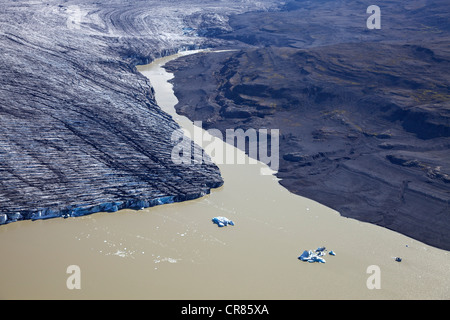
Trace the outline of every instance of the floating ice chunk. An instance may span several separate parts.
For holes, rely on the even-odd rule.
[[[302,261],[306,261],[312,263],[316,262],[321,263],[326,263],[326,260],[322,257],[326,255],[325,249],[327,249],[324,247],[318,247],[315,251],[311,250],[306,250],[297,258]],[[332,251],[330,251],[329,254],[334,256],[336,254]]]
[[[311,254],[311,251],[309,251],[305,250],[299,257],[299,259],[303,261],[307,261],[309,258]]]
[[[324,263],[326,262],[325,259],[322,258],[316,255],[314,255],[307,261],[311,263],[315,262]]]
[[[298,258],[299,259],[302,261],[306,261],[311,263],[315,262],[324,263],[326,262],[325,259],[324,259],[320,257],[324,255],[322,252],[318,253],[316,253],[311,250],[307,251],[306,249]]]
[[[220,217],[215,217],[212,219],[213,223],[217,224],[219,227],[223,227],[229,225],[235,226],[233,221],[228,219],[229,218],[218,216]]]

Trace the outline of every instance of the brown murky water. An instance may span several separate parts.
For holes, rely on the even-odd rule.
[[[223,164],[219,166],[226,184],[201,199],[151,208],[140,211],[125,210],[114,213],[100,213],[84,217],[41,221],[24,221],[0,227],[0,299],[450,299],[450,256],[447,251],[439,250],[383,228],[341,217],[338,213],[315,202],[292,194],[280,186],[274,176],[260,173],[268,167],[259,164]],[[140,71],[149,78],[156,91],[158,104],[175,118],[183,127],[192,132],[193,128],[189,120],[174,113],[173,107],[177,101],[167,80],[172,77],[160,67],[175,55],[155,61],[150,65],[140,67]],[[306,249],[313,249],[323,245],[336,252],[336,256],[325,256],[326,264],[302,262],[296,258]],[[69,290],[65,284],[69,275],[65,271],[69,265],[79,265],[81,289]],[[379,267],[379,289],[368,289],[367,280],[376,274],[367,273],[368,268],[374,265]],[[225,216],[234,221],[236,225],[219,228],[210,221],[214,216]],[[394,262],[396,256],[402,257],[402,262]]]

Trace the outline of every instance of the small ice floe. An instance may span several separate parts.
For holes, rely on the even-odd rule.
[[[321,257],[325,254],[322,252],[315,252],[311,250],[305,250],[298,258],[302,261],[306,261],[311,263],[315,262],[324,263],[326,262],[324,258]]]
[[[214,217],[212,220],[212,222],[216,224],[220,227],[224,227],[225,226],[230,225],[234,226],[234,222],[233,221],[228,219],[229,218],[218,216],[220,217]]]
[[[326,255],[326,248],[324,247],[318,247],[315,251],[311,250],[306,250],[297,258],[302,261],[306,261],[312,263],[316,262],[321,263],[326,263],[326,260],[322,257]],[[335,256],[335,254],[332,250],[328,252],[330,255]]]

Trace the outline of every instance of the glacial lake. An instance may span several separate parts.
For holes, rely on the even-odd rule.
[[[282,187],[263,163],[247,164],[218,164],[225,184],[200,199],[154,207],[138,211],[124,210],[113,213],[99,213],[83,217],[40,221],[22,221],[0,226],[0,299],[272,299],[450,299],[450,256],[447,251],[434,248],[384,228],[342,217],[336,212],[316,202],[293,194]],[[191,121],[175,113],[174,106],[177,102],[169,82],[172,76],[164,70],[163,64],[187,52],[155,60],[151,65],[137,67],[150,81],[155,90],[158,104],[186,130],[192,133],[194,129]],[[325,255],[325,264],[303,262],[297,259],[304,250],[315,249],[321,245],[336,252],[336,256]],[[67,268],[72,265],[79,266],[81,289],[68,290],[66,283],[68,277]],[[217,216],[224,216],[234,221],[235,225],[219,228],[210,220]],[[395,262],[394,257],[401,257],[403,262]],[[372,288],[375,281],[380,288]]]

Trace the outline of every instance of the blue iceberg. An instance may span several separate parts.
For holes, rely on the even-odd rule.
[[[321,263],[325,263],[326,262],[324,258],[321,257],[324,255],[326,254],[322,252],[324,251],[317,251],[315,252],[311,250],[308,251],[306,250],[297,258],[300,259],[302,261],[306,261],[312,263],[317,262]]]
[[[220,217],[215,217],[212,219],[213,223],[217,224],[219,227],[223,227],[229,225],[235,226],[233,221],[228,219],[229,218],[218,216]]]
[[[326,255],[326,248],[324,247],[318,247],[315,251],[311,250],[305,250],[298,258],[299,260],[308,262],[312,263],[316,262],[321,263],[326,263],[326,260],[322,257]],[[333,256],[336,254],[331,250],[330,252],[329,250],[329,254]]]

